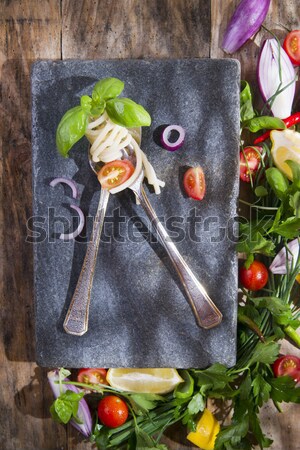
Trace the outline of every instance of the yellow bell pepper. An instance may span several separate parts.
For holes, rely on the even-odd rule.
[[[203,450],[213,450],[217,434],[218,434],[220,430],[220,426],[218,422],[215,418],[213,414],[206,408],[196,426],[196,432],[191,432],[187,435],[187,439],[195,445],[199,447]]]

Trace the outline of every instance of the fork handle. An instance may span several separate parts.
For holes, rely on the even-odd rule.
[[[89,307],[94,274],[101,233],[105,216],[106,209],[110,193],[106,189],[101,189],[100,198],[95,219],[94,221],[91,239],[88,245],[82,268],[79,277],[71,302],[64,321],[63,327],[66,333],[74,335],[81,336],[88,331]]]
[[[191,307],[197,323],[201,328],[209,329],[218,325],[222,320],[222,314],[210,298],[205,289],[195,276],[181,255],[157,216],[147,197],[143,187],[140,189],[134,191],[138,197],[142,206],[155,228],[179,276],[184,287]]]

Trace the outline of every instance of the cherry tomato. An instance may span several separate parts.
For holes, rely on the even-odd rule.
[[[98,174],[98,179],[104,189],[110,189],[118,186],[124,183],[133,173],[135,169],[133,165],[130,161],[126,160],[116,160],[105,164],[101,169]]]
[[[283,44],[283,47],[290,59],[293,64],[299,66],[300,64],[300,30],[292,30],[286,37]]]
[[[192,198],[196,200],[202,200],[205,194],[206,187],[204,173],[201,167],[200,166],[196,167],[192,167],[187,170],[184,175],[183,182],[184,188],[187,195]]]
[[[80,369],[77,376],[77,380],[82,383],[91,384],[108,384],[106,380],[106,376],[107,370],[103,368],[82,368],[84,369]]]
[[[262,147],[256,146],[254,147],[248,147],[244,149],[244,150],[240,152],[240,179],[246,182],[250,182],[251,177],[250,176],[254,177],[259,167],[261,159],[260,153]]]
[[[98,405],[98,416],[102,424],[110,428],[115,428],[125,423],[128,417],[128,407],[124,400],[123,400],[117,396],[113,395],[109,395],[101,399]]]
[[[295,382],[300,382],[300,360],[297,356],[291,355],[287,355],[280,357],[274,362],[273,366],[272,366],[275,377],[284,376],[289,376],[293,378]]]
[[[239,273],[240,281],[245,288],[252,291],[256,291],[261,289],[267,284],[268,278],[268,271],[266,266],[261,262],[257,261],[253,261],[247,270],[244,265],[240,269]]]

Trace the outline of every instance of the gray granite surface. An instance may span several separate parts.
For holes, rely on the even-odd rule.
[[[215,362],[234,365],[236,354],[237,266],[234,239],[236,229],[234,223],[238,193],[239,99],[240,68],[237,61],[228,59],[220,60],[194,59],[181,60],[39,61],[34,64],[32,74],[32,125],[34,213],[31,229],[35,232],[34,254],[35,258],[36,360],[41,366],[94,367],[205,367]],[[109,76],[118,77],[125,82],[124,96],[129,97],[145,106],[152,116],[152,126],[143,130],[142,146],[158,175],[167,184],[159,197],[146,187],[151,203],[164,222],[182,254],[223,314],[224,319],[217,328],[206,330],[198,328],[164,248],[160,244],[141,208],[134,202],[132,193],[128,191],[110,197],[105,225],[98,256],[91,301],[89,331],[82,337],[67,335],[63,330],[62,324],[79,275],[99,196],[99,185],[88,165],[86,138],[75,146],[66,160],[57,153],[55,142],[55,131],[60,119],[66,110],[78,104],[80,96],[91,92],[96,80]],[[200,202],[187,198],[182,189],[182,177],[186,167],[200,164],[205,172],[207,188],[205,199]],[[184,146],[176,152],[168,152],[158,145],[158,135],[163,124],[180,124],[187,130]],[[63,242],[56,237],[63,230],[61,221],[65,221],[66,230],[76,224],[76,213],[68,206],[73,203],[81,207],[87,217],[87,225],[77,241]],[[52,178],[66,176],[76,181],[80,192],[79,199],[73,200],[69,189],[59,185],[52,189],[49,184]]]

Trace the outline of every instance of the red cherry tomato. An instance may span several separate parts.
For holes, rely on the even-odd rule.
[[[109,395],[101,399],[98,405],[98,416],[102,424],[110,428],[115,428],[125,423],[128,417],[128,407],[124,400],[123,400],[117,396],[113,395]]]
[[[299,66],[300,64],[300,30],[292,30],[286,37],[284,41],[283,46],[284,49],[288,55],[291,61],[294,65]]]
[[[184,188],[187,195],[192,198],[196,200],[202,200],[205,194],[206,187],[204,173],[201,167],[200,166],[196,167],[192,167],[187,170],[184,175],[183,182]]]
[[[244,265],[240,268],[239,275],[241,284],[247,289],[252,291],[256,291],[261,289],[267,284],[268,278],[268,271],[266,266],[262,263],[258,261],[254,261],[247,270]]]
[[[244,150],[240,152],[240,179],[246,182],[250,182],[251,176],[254,177],[259,167],[261,159],[260,153],[262,147],[256,146],[254,147],[248,147],[244,149]]]
[[[98,179],[104,189],[110,189],[118,186],[124,183],[133,173],[135,169],[133,165],[130,161],[126,160],[116,160],[108,163],[104,165],[101,169],[98,174]]]
[[[272,366],[275,377],[284,376],[289,376],[293,378],[295,382],[300,382],[300,360],[297,356],[291,355],[287,355],[280,357],[274,362],[273,366]]]
[[[103,368],[82,368],[84,369],[80,369],[77,376],[77,380],[82,383],[91,384],[108,384],[106,380],[106,376],[107,370]]]

